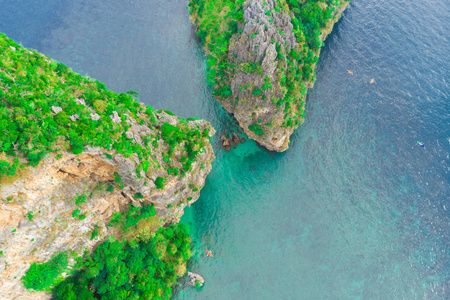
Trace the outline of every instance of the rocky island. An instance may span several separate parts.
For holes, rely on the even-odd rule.
[[[339,0],[228,0],[221,1],[209,0],[189,0],[189,10],[192,21],[197,28],[197,34],[204,46],[208,61],[207,76],[215,97],[229,113],[233,114],[241,127],[247,135],[269,150],[281,152],[289,148],[290,136],[303,121],[307,88],[312,87],[315,80],[314,70],[324,41],[351,1]]]
[[[190,256],[190,239],[184,226],[177,224],[185,206],[193,203],[198,197],[215,157],[209,139],[216,132],[207,122],[197,119],[181,119],[165,109],[157,111],[136,101],[136,92],[118,94],[108,90],[101,82],[79,75],[63,65],[35,51],[23,47],[0,33],[0,299],[49,299],[53,295],[57,299],[91,299],[95,296],[104,299],[166,299],[170,297],[175,280],[186,273],[186,262]]]

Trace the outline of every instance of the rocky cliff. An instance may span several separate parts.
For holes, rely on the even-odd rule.
[[[288,149],[290,136],[303,120],[307,87],[312,87],[315,79],[314,72],[322,44],[350,2],[333,0],[311,1],[257,0],[236,1],[236,4],[224,4],[224,9],[219,13],[206,4],[191,0],[190,9],[193,21],[203,42],[210,61],[208,73],[216,98],[229,113],[233,114],[246,134],[271,151],[284,151]],[[228,24],[227,30],[233,33],[226,43],[217,42],[227,35],[219,29]],[[218,29],[207,29],[214,21],[222,23]],[[234,10],[234,19],[225,12]],[[226,51],[219,52],[215,49],[226,47]],[[207,15],[216,13],[213,17]]]
[[[28,94],[38,91],[31,78],[19,86],[20,74],[31,74],[36,66],[35,58],[44,61],[37,75],[42,80],[67,83],[73,72],[65,70],[65,75],[55,70],[65,68],[36,52],[21,47],[4,36],[0,36],[0,44],[3,55],[0,76],[1,81],[0,130],[3,135],[0,145],[0,163],[6,166],[0,176],[0,299],[49,299],[50,295],[43,292],[29,293],[20,280],[33,262],[45,262],[57,253],[71,251],[81,254],[86,250],[91,251],[106,237],[112,235],[119,239],[129,239],[134,235],[148,235],[166,223],[177,222],[183,213],[183,208],[196,200],[210,170],[214,155],[209,139],[216,131],[204,120],[183,120],[166,111],[154,111],[124,95],[123,99],[131,101],[130,109],[124,109],[111,91],[107,93],[109,101],[118,107],[117,111],[99,109],[100,93],[93,101],[89,100],[88,93],[77,92],[73,101],[78,113],[69,110],[60,90],[54,87],[61,101],[50,109],[47,101],[37,102],[35,97],[23,98],[26,103],[13,102],[15,90],[26,89]],[[73,141],[75,132],[69,137],[66,131],[55,132],[58,149],[51,149],[51,143],[45,144],[48,154],[42,156],[37,165],[31,165],[33,149],[27,157],[26,149],[39,146],[43,140],[28,139],[21,140],[25,131],[3,121],[16,119],[22,105],[31,105],[35,111],[42,111],[43,116],[38,114],[27,116],[35,123],[43,121],[59,120],[57,116],[67,111],[67,118],[61,126],[74,130],[83,121],[97,125],[98,135],[103,124],[111,124],[110,129],[122,126],[117,135],[108,136],[113,146],[98,147],[95,142],[82,135],[82,151],[75,151],[75,144],[68,145],[64,140]],[[157,216],[139,222],[135,230],[124,232],[109,225],[113,213],[127,211],[132,206],[141,206],[145,203],[154,204]],[[99,84],[86,78],[86,86],[92,93]],[[49,87],[46,91],[48,102],[52,102],[52,92]],[[128,149],[142,149],[136,153],[124,149],[122,145],[127,145]],[[34,62],[29,68],[22,69],[18,67]],[[16,58],[15,64],[4,64]],[[15,138],[15,143],[8,142],[9,137]],[[82,91],[82,86],[72,86]],[[40,76],[48,71],[46,78]],[[21,146],[26,147],[23,151],[19,151]]]

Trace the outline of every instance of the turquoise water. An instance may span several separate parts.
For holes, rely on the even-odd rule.
[[[190,225],[194,243],[194,256],[188,267],[206,276],[206,285],[200,290],[186,289],[182,282],[174,297],[179,299],[450,299],[450,134],[449,69],[449,6],[445,0],[401,0],[395,1],[353,0],[352,4],[327,40],[317,68],[317,81],[307,98],[306,122],[293,136],[290,149],[284,153],[269,153],[250,141],[226,153],[217,142],[221,135],[237,125],[212,97],[210,89],[205,82],[205,61],[190,24],[185,0],[95,1],[28,0],[12,1],[0,0],[0,30],[24,45],[38,50],[66,64],[75,70],[104,82],[114,91],[137,90],[140,94],[140,100],[157,108],[166,108],[182,116],[201,117],[211,122],[219,133],[212,139],[217,157],[199,200],[188,210],[181,221]],[[203,253],[207,249],[213,252],[214,259]],[[425,148],[417,146],[417,139],[425,143]],[[348,75],[346,69],[352,70],[355,76]]]

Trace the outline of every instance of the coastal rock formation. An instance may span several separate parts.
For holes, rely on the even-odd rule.
[[[290,136],[303,120],[307,87],[312,87],[315,79],[314,72],[322,43],[348,5],[350,1],[304,1],[266,0],[244,0],[242,6],[224,3],[224,11],[235,9],[233,21],[227,14],[207,15],[217,13],[208,5],[195,0],[191,0],[190,10],[193,22],[198,26],[198,33],[204,43],[210,61],[208,73],[210,79],[213,83],[214,95],[227,111],[234,115],[239,124],[247,135],[269,150],[281,152],[288,149]],[[217,29],[208,30],[212,22],[230,24],[227,31],[232,31],[236,22],[237,30],[229,39],[229,43],[218,43],[227,36],[225,31],[226,25],[222,25]],[[216,50],[223,49],[225,44],[227,51]]]
[[[93,250],[110,235],[120,240],[131,240],[135,236],[149,236],[163,225],[179,221],[185,207],[197,200],[215,157],[209,139],[216,132],[207,121],[196,119],[184,120],[165,110],[156,111],[134,100],[131,96],[124,94],[118,95],[108,90],[100,83],[80,76],[61,64],[55,62],[34,51],[27,50],[0,34],[0,55],[21,62],[0,67],[0,131],[3,135],[0,145],[0,299],[50,299],[51,295],[44,292],[31,292],[25,288],[21,279],[34,262],[46,262],[60,252],[71,253],[69,266],[74,266],[73,258]],[[157,215],[139,219],[125,231],[111,225],[112,217],[120,212],[126,213],[133,207],[142,207],[153,203]],[[34,96],[16,102],[14,91],[26,90],[28,94],[35,93],[39,96],[41,87],[34,84],[45,84],[45,81],[56,83],[54,88],[47,83],[45,100],[39,101]],[[41,65],[37,75],[41,80],[22,81],[20,86],[18,73],[29,72],[31,78],[34,65]],[[10,118],[14,118],[21,128],[11,126],[5,129]],[[32,128],[39,139],[29,136],[23,128]],[[176,274],[184,275],[185,267],[181,265]],[[82,83],[69,85],[72,78]],[[47,130],[41,130],[49,122],[52,126]],[[17,70],[14,66],[29,67]],[[50,101],[59,102],[55,105],[49,105]],[[23,114],[29,108],[28,116]],[[6,47],[11,43],[16,47]]]
[[[0,198],[0,248],[3,255],[0,256],[0,299],[50,299],[49,295],[42,292],[29,294],[20,280],[33,262],[49,260],[52,256],[60,251],[75,251],[82,254],[84,250],[90,251],[108,235],[120,235],[121,233],[108,226],[112,213],[127,210],[130,203],[134,206],[140,206],[144,203],[154,203],[159,221],[153,225],[155,231],[160,225],[170,222],[177,222],[182,215],[184,207],[196,201],[205,182],[205,178],[210,171],[214,153],[209,140],[205,145],[204,150],[184,177],[178,176],[169,176],[164,168],[154,170],[152,174],[142,172],[140,179],[134,171],[140,160],[136,157],[127,158],[99,148],[88,148],[82,154],[76,155],[66,152],[56,159],[54,154],[46,157],[37,168],[29,167],[21,172],[21,177],[16,180],[7,179],[1,183]],[[211,135],[215,132],[206,121],[190,121],[190,126],[208,129]],[[124,189],[116,188],[110,192],[105,189],[115,181],[115,173],[120,176]],[[158,176],[168,176],[168,181],[163,189],[156,189],[154,182]],[[160,122],[178,123],[177,117],[162,113],[158,115]],[[149,128],[134,124],[135,141]],[[160,164],[164,166],[161,152],[165,152],[165,146],[159,147],[155,152]],[[87,196],[84,203],[76,205],[76,199],[82,195]],[[78,209],[84,218],[74,217],[73,212]],[[137,192],[144,196],[140,200],[133,197]],[[98,233],[98,237],[91,239],[94,228]],[[109,159],[105,154],[113,155]]]
[[[241,139],[237,133],[233,131],[231,131],[231,139],[226,135],[222,135],[221,140],[222,145],[223,147],[226,151],[230,151],[232,149],[230,148],[234,148],[238,145],[245,142],[246,141],[245,138],[243,138]]]
[[[250,0],[244,7],[244,21],[243,32],[232,37],[229,48],[229,60],[240,68],[235,68],[231,85],[233,96],[238,97],[239,101],[230,102],[224,101],[222,103],[225,109],[234,115],[247,135],[270,150],[282,151],[287,147],[292,128],[283,128],[284,112],[279,110],[276,103],[271,99],[284,97],[280,84],[276,84],[278,64],[286,64],[286,56],[296,44],[293,28],[288,11],[275,11],[276,1]],[[264,137],[248,128],[253,124],[259,124],[264,132]],[[251,72],[246,72],[245,66],[255,64],[261,69]],[[283,57],[280,61],[278,59],[277,44],[284,45],[278,47]],[[271,124],[272,128],[263,125]],[[260,91],[259,95],[255,90]]]

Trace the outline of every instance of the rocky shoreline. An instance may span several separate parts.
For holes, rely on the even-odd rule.
[[[47,154],[36,167],[28,165],[26,157],[18,156],[21,165],[14,174],[0,176],[0,299],[51,299],[51,294],[44,292],[32,292],[23,286],[22,278],[33,262],[45,262],[60,252],[83,254],[86,250],[89,254],[108,237],[113,236],[119,240],[144,236],[148,237],[162,226],[179,221],[185,207],[196,201],[211,169],[215,156],[209,140],[215,131],[208,122],[201,120],[184,120],[166,111],[151,111],[152,121],[148,123],[145,114],[114,110],[109,118],[79,96],[77,103],[81,113],[70,117],[69,125],[79,121],[87,108],[86,116],[95,122],[107,117],[118,124],[124,121],[126,132],[122,132],[133,145],[149,149],[152,157],[125,154],[115,150],[86,145],[80,154],[65,150]],[[156,216],[141,220],[132,230],[124,231],[110,224],[115,213],[128,211],[131,207],[141,207],[145,204],[152,204],[156,209]],[[183,134],[196,131],[194,146],[186,146],[187,142],[180,139],[172,140],[168,132]],[[39,54],[16,45],[7,51],[47,59]],[[49,115],[55,118],[67,109],[53,106]],[[197,151],[195,158],[189,157],[191,165],[186,165],[188,151]],[[0,159],[6,163],[13,158],[0,151]],[[152,164],[143,171],[142,166],[148,159]],[[135,107],[147,108],[136,102]],[[69,268],[75,261],[70,259]],[[13,42],[0,35],[7,42]]]
[[[314,70],[320,51],[320,47],[309,49],[305,43],[305,34],[298,29],[298,22],[286,1],[266,0],[249,0],[243,2],[242,7],[235,7],[237,13],[242,12],[242,20],[237,21],[238,31],[231,36],[227,48],[226,61],[220,63],[230,65],[222,70],[219,65],[216,72],[213,65],[210,72],[217,74],[221,71],[225,74],[210,81],[217,82],[213,86],[216,98],[229,113],[233,114],[240,126],[248,137],[256,141],[268,150],[280,152],[288,149],[291,135],[302,122],[303,118],[307,89],[312,87],[315,79]],[[348,5],[350,1],[339,1],[337,5],[321,8],[330,10],[331,16],[320,30],[319,38],[323,42]],[[211,19],[213,16],[202,16],[198,13],[205,10],[196,0],[191,0],[190,12],[192,21],[197,27],[199,34],[203,36],[202,19]],[[218,54],[214,54],[213,49],[219,46],[214,44],[213,38],[208,36],[203,40],[206,52],[210,60],[218,60]],[[307,63],[293,59],[305,51],[311,51],[311,55],[316,58]],[[299,73],[303,77],[297,78],[295,72]],[[220,17],[216,16],[217,22],[221,22]],[[299,71],[292,72],[294,68]]]

